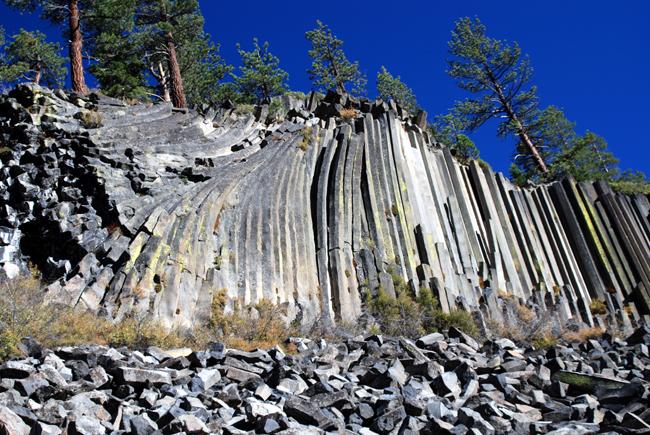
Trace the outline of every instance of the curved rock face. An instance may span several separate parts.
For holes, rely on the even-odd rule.
[[[232,308],[265,299],[287,306],[289,316],[303,322],[353,320],[362,313],[364,296],[375,294],[378,288],[394,293],[391,275],[400,274],[416,291],[423,286],[432,288],[446,311],[459,306],[499,317],[496,291],[507,292],[546,309],[553,305],[563,320],[574,318],[594,325],[588,305],[594,297],[606,302],[609,313],[625,323],[650,312],[650,203],[647,197],[615,194],[606,183],[576,183],[570,180],[522,191],[501,175],[475,162],[463,166],[393,104],[352,100],[336,95],[283,98],[285,121],[269,121],[268,106],[257,107],[250,115],[224,109],[203,114],[174,112],[167,104],[126,106],[103,97],[88,101],[38,88],[20,88],[1,101],[0,118],[4,144],[0,177],[0,266],[12,277],[31,260],[51,281],[47,296],[52,301],[83,306],[119,318],[131,313],[150,313],[171,325],[188,326],[209,316],[213,295],[225,291]],[[98,108],[104,125],[90,130],[81,127],[88,109]]]

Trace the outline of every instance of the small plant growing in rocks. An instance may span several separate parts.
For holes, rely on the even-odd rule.
[[[607,313],[607,307],[604,301],[600,299],[592,299],[592,300],[589,305],[590,310],[593,315],[603,315]]]
[[[392,296],[380,286],[375,297],[366,292],[366,304],[369,311],[376,319],[383,333],[393,336],[405,336],[414,338],[421,334],[442,331],[454,327],[472,336],[477,336],[479,331],[471,313],[460,309],[454,309],[447,313],[441,307],[430,289],[425,287],[419,289],[418,295],[414,296],[410,287],[398,273],[389,269],[397,297]]]
[[[239,115],[243,115],[252,114],[254,110],[254,105],[245,103],[238,103],[237,105],[236,103],[234,110],[235,114]]]
[[[273,99],[269,105],[268,119],[271,121],[280,121],[284,119],[286,115],[285,109],[281,99],[277,98]]]
[[[312,143],[313,139],[313,127],[309,126],[304,128],[300,131],[300,134],[302,138],[298,145],[299,148],[303,151],[307,151],[307,150]]]

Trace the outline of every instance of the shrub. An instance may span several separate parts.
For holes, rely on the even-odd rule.
[[[298,145],[299,148],[303,151],[307,151],[307,150],[312,143],[313,141],[313,127],[309,126],[307,126],[300,131],[300,134],[302,138]]]
[[[477,337],[479,333],[478,327],[471,313],[461,309],[452,309],[448,314],[439,309],[435,311],[436,316],[433,323],[435,327],[429,332],[445,330],[454,327],[462,331],[471,336]]]
[[[476,159],[479,166],[484,169],[491,169],[491,166],[484,160],[480,158],[478,158]]]
[[[397,295],[396,299],[389,295],[383,288],[379,288],[377,296],[373,298],[366,294],[366,302],[368,309],[378,322],[383,332],[388,335],[397,336],[417,337],[425,333],[440,331],[455,327],[472,336],[477,336],[479,331],[471,313],[460,309],[456,309],[446,313],[440,308],[439,303],[429,288],[421,288],[417,297],[413,298],[411,288],[401,275],[389,269]]]
[[[650,183],[637,182],[633,181],[615,181],[610,183],[612,187],[616,192],[629,195],[641,194],[644,195],[650,195]]]
[[[79,113],[79,119],[82,126],[87,129],[93,129],[101,127],[103,124],[103,116],[99,112],[91,110],[85,110],[80,112]]]
[[[289,91],[284,94],[293,98],[300,99],[304,100],[307,96],[308,95],[303,92],[297,91]]]
[[[274,121],[281,121],[286,115],[285,108],[281,99],[277,98],[273,99],[269,105],[269,109],[268,116],[269,120]]]
[[[614,180],[610,182],[611,187],[617,192],[630,195],[641,194],[646,195],[650,195],[650,183],[643,172],[624,171],[623,173]]]
[[[235,114],[240,115],[252,114],[254,110],[254,105],[246,103],[237,103],[235,106],[234,110]]]
[[[590,310],[593,315],[603,315],[607,313],[607,307],[604,301],[600,299],[592,299],[592,300],[589,305]]]
[[[524,342],[537,343],[536,347],[550,341],[555,334],[553,333],[555,325],[551,316],[547,312],[541,315],[531,308],[521,303],[518,297],[511,293],[499,289],[497,293],[504,307],[504,312],[508,314],[498,321],[488,320],[488,329],[492,336],[505,337],[515,341]]]
[[[516,309],[517,315],[519,319],[526,323],[530,323],[534,321],[536,317],[535,311],[526,306],[521,304],[517,304]]]
[[[532,337],[531,342],[535,348],[540,349],[546,349],[552,347],[556,345],[558,341],[558,337],[553,334],[549,331],[545,331],[536,335]]]
[[[370,312],[376,319],[381,329],[385,334],[393,336],[405,336],[413,338],[423,335],[424,331],[420,320],[422,315],[420,307],[406,291],[399,292],[396,298],[388,294],[384,289],[380,287],[375,298],[370,298],[368,305]]]

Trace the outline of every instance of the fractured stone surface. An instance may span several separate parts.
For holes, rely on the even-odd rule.
[[[398,274],[415,289],[430,287],[445,310],[456,308],[478,309],[498,322],[502,315],[483,288],[489,282],[493,289],[533,303],[541,310],[555,308],[562,319],[599,325],[587,308],[594,297],[605,301],[611,320],[628,327],[650,313],[650,202],[647,197],[616,194],[606,183],[579,183],[568,180],[529,189],[514,187],[504,176],[474,162],[462,166],[396,105],[358,100],[334,94],[312,94],[304,100],[284,97],[284,121],[266,120],[264,107],[243,116],[225,108],[183,113],[163,104],[130,106],[95,94],[85,99],[26,85],[0,98],[0,130],[5,146],[0,156],[0,278],[13,278],[32,261],[49,280],[48,301],[80,306],[119,319],[134,313],[151,314],[171,326],[188,326],[209,316],[213,295],[225,291],[228,309],[266,299],[287,306],[288,317],[302,322],[354,320],[362,313],[362,291],[392,290],[389,273]],[[85,129],[74,116],[80,111],[97,109],[104,120],[101,128]],[[338,117],[341,106],[358,111],[355,120]]]

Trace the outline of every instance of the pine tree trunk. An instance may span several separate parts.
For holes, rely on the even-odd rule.
[[[169,71],[169,81],[172,104],[178,108],[186,108],[187,106],[180,68],[178,63],[175,44],[172,32],[168,32],[166,35],[166,40]]]
[[[33,81],[34,84],[39,85],[40,85],[40,81],[42,76],[42,68],[39,62],[36,66],[35,75]]]
[[[82,51],[82,35],[80,27],[78,0],[69,0],[69,19],[70,41],[69,52],[71,71],[71,79],[73,91],[84,94],[88,92],[88,89],[85,82],[83,66]]]
[[[536,147],[531,140],[521,124],[516,117],[513,119],[518,127],[519,132],[518,135],[520,139],[526,146],[529,150],[531,154],[537,165],[542,173],[548,173],[548,169],[543,158]]]
[[[341,95],[345,95],[346,91],[344,83],[339,79],[339,74],[335,59],[332,52],[330,47],[328,45],[327,50],[327,54],[330,64],[332,71],[333,76],[336,83],[336,91]]]
[[[545,174],[548,173],[548,169],[544,160],[539,151],[530,138],[524,126],[519,119],[505,95],[501,87],[496,80],[492,80],[497,92],[498,97],[501,104],[508,117],[513,123],[516,129],[517,135],[523,144],[527,147],[540,171]],[[490,73],[491,80],[493,77]]]

